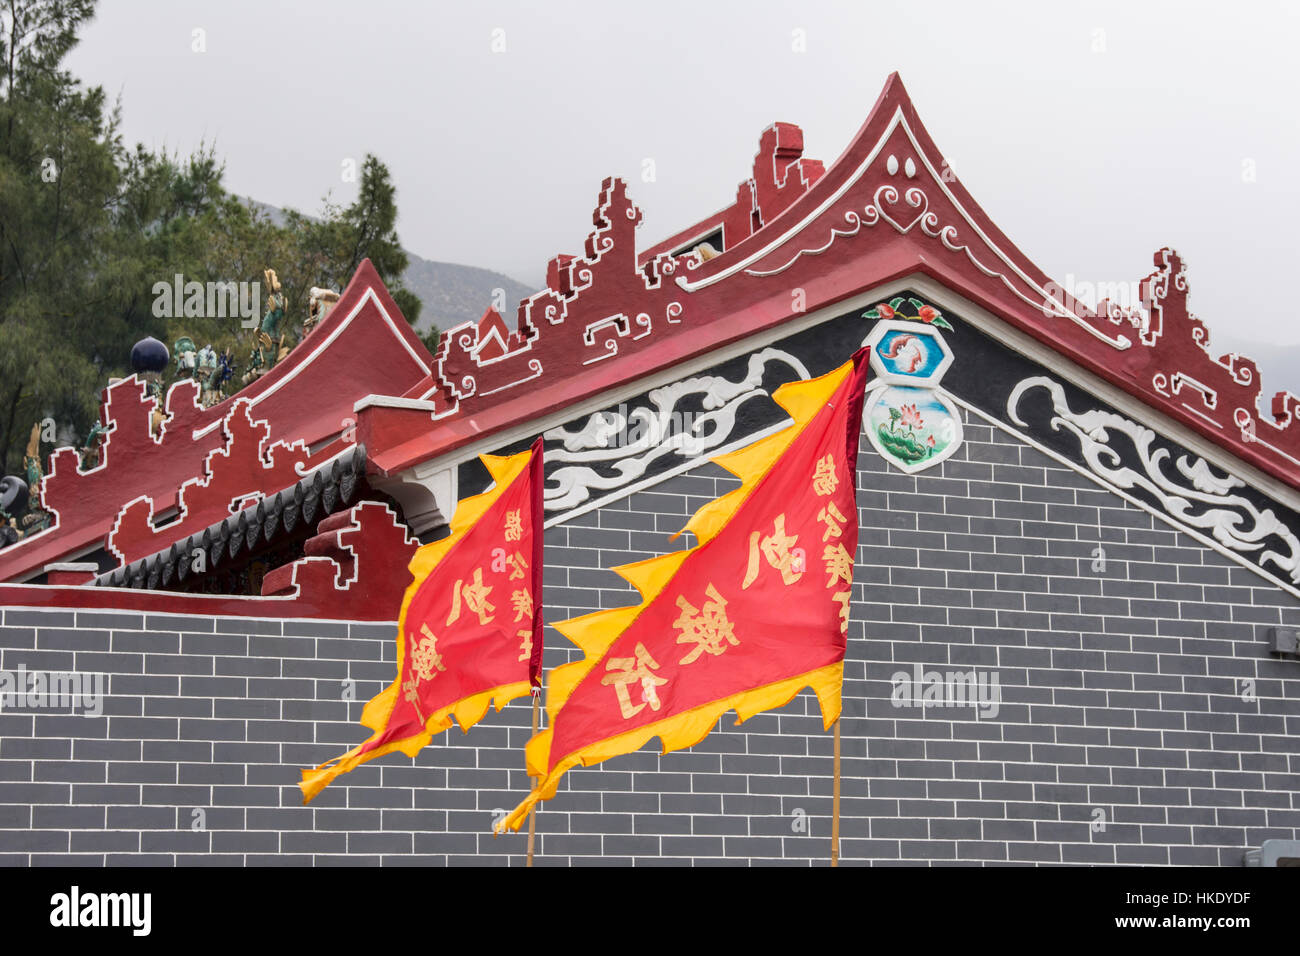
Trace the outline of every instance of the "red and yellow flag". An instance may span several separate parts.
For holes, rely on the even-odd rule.
[[[593,613],[555,625],[586,653],[584,659],[552,670],[548,686],[548,726],[527,745],[528,773],[540,779],[532,794],[497,827],[517,830],[537,801],[552,798],[565,771],[636,750],[658,735],[665,753],[696,744],[733,708],[741,721],[759,712],[784,705],[807,686],[817,694],[827,729],[838,719],[857,533],[856,467],[868,352],[865,348],[844,365],[823,377],[782,386],[772,396],[795,419],[792,426],[741,450],[713,460],[742,479],[741,487],[701,508],[685,526],[700,539],[694,548],[616,568],[643,596],[641,605]]]
[[[304,772],[300,787],[307,803],[339,774],[397,749],[411,758],[455,719],[464,732],[483,718],[493,698],[497,709],[540,686],[542,655],[542,438],[538,438],[529,451],[511,456],[480,456],[496,483],[488,492],[460,501],[446,538],[421,547],[408,565],[413,577],[402,602],[397,639],[398,675],[391,685],[366,705],[360,722],[375,732],[369,740],[335,760]]]

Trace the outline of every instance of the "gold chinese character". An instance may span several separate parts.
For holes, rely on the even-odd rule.
[[[507,512],[505,524],[505,540],[509,542],[519,541],[522,536],[522,528],[519,509]]]
[[[851,586],[854,563],[853,555],[849,553],[842,543],[837,543],[833,545],[826,545],[823,555],[826,571],[829,577],[826,587],[833,587],[837,580],[842,580]]]
[[[841,607],[839,612],[840,620],[841,633],[847,634],[849,614],[849,603],[851,595],[851,589],[846,591],[837,592],[832,595],[832,601],[840,603]]]
[[[845,516],[839,511],[834,502],[830,502],[818,512],[818,520],[826,524],[826,529],[823,535],[823,543],[833,537],[838,538],[842,536],[843,524],[846,520]]]
[[[833,455],[829,453],[817,462],[812,486],[818,495],[825,496],[833,494],[838,486],[838,480],[835,471],[835,463]]]
[[[660,710],[661,704],[655,688],[669,682],[665,679],[656,677],[651,671],[658,670],[660,666],[649,653],[642,643],[638,642],[634,651],[635,657],[613,658],[606,662],[606,671],[613,671],[602,678],[602,685],[614,685],[623,718],[628,719],[640,712],[648,703],[653,711]],[[642,703],[632,706],[628,684],[640,683]]]
[[[463,579],[458,579],[453,587],[453,605],[447,621],[448,626],[458,620],[461,610],[462,596],[466,607],[472,612],[478,615],[480,625],[492,622],[495,608],[488,600],[493,587],[489,585],[484,585],[482,579],[482,568],[477,568],[474,572],[472,583],[463,583]]]
[[[519,629],[516,636],[521,638],[521,652],[517,662],[526,662],[530,660],[532,655],[533,639],[532,641],[533,632],[531,628],[527,629]]]
[[[702,612],[679,594],[676,603],[682,613],[672,626],[682,632],[677,639],[678,644],[695,644],[694,648],[678,662],[683,665],[692,664],[704,651],[713,656],[721,655],[726,649],[727,645],[738,646],[740,642],[735,636],[733,624],[727,620],[725,609],[727,602],[716,590],[710,582],[706,589],[706,594],[711,600],[705,603]]]
[[[506,558],[506,562],[510,569],[509,580],[523,579],[525,576],[524,572],[529,566],[527,562],[519,551],[516,551],[514,555]]]
[[[416,675],[412,674],[409,680],[403,684],[404,696],[406,700],[412,704],[416,712],[418,720],[423,723],[425,719],[419,704],[419,697],[418,693],[419,679]]]
[[[760,531],[751,533],[749,541],[749,558],[746,574],[742,584],[742,589],[748,589],[756,579],[760,571],[759,557],[760,551],[770,566],[779,571],[784,584],[791,585],[799,580],[803,572],[797,551],[791,550],[798,540],[798,535],[785,535],[785,515],[781,514],[774,520],[774,531],[772,535],[762,538],[760,543]]]
[[[511,596],[512,608],[515,612],[515,622],[526,619],[531,620],[534,613],[534,607],[531,594],[526,589],[518,589],[513,591]]]
[[[408,640],[412,646],[411,657],[411,670],[409,678],[403,685],[405,699],[412,704],[420,721],[425,721],[419,702],[419,687],[421,681],[432,680],[438,673],[446,670],[441,654],[437,653],[436,644],[437,638],[430,630],[427,624],[422,624],[420,631],[423,636],[417,643],[415,633],[408,633]]]
[[[429,680],[436,676],[437,672],[446,671],[441,654],[437,653],[436,644],[437,638],[430,630],[427,624],[421,624],[421,631],[422,637],[412,653],[412,667],[422,680]],[[410,637],[414,641],[414,634]]]

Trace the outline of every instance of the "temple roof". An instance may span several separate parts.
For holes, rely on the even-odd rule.
[[[1271,397],[1270,414],[1259,411],[1260,385],[1255,362],[1234,353],[1214,358],[1205,325],[1187,310],[1187,272],[1179,255],[1168,247],[1154,253],[1154,270],[1140,284],[1145,309],[1127,309],[1104,301],[1092,309],[1065,293],[999,230],[956,178],[921,122],[897,74],[893,75],[848,149],[828,170],[801,156],[802,138],[781,122],[765,131],[751,177],[741,185],[738,202],[637,256],[634,232],[642,217],[621,179],[607,179],[602,188],[583,256],[559,255],[549,263],[547,288],[520,303],[510,352],[483,349],[472,324],[452,329],[442,340],[431,385],[414,408],[372,400],[360,415],[360,432],[374,452],[374,466],[387,474],[444,454],[486,434],[526,421],[543,409],[571,405],[588,397],[862,293],[916,276],[927,276],[1073,363],[1213,443],[1236,459],[1290,488],[1300,488],[1300,400],[1285,390]],[[721,230],[723,248],[706,261],[688,246]]]
[[[166,416],[158,435],[150,430],[155,401],[136,375],[112,384],[103,391],[101,421],[106,430],[98,466],[82,472],[75,448],[57,448],[41,486],[41,504],[54,515],[54,525],[0,551],[0,581],[23,581],[40,574],[48,564],[80,557],[109,546],[112,538],[122,539],[121,525],[144,513],[137,538],[153,539],[142,552],[116,551],[127,563],[155,551],[232,513],[244,499],[258,499],[292,485],[307,469],[343,450],[354,435],[356,401],[369,394],[399,394],[428,381],[431,356],[403,317],[368,260],[363,262],[334,309],[283,361],[235,395],[205,410],[200,404],[198,383],[187,379],[172,384],[164,400]]]
[[[365,444],[367,475],[376,482],[527,429],[529,423],[749,339],[771,334],[796,318],[830,311],[856,297],[929,279],[1055,359],[1123,392],[1165,421],[1215,447],[1242,476],[1275,494],[1300,489],[1300,399],[1280,391],[1262,413],[1257,366],[1238,354],[1213,357],[1206,326],[1187,310],[1187,269],[1172,248],[1155,252],[1154,270],[1140,283],[1144,308],[1089,307],[1065,294],[998,229],[948,168],[895,73],[847,149],[829,168],[802,156],[802,133],[789,122],[764,130],[749,176],[740,183],[734,203],[638,254],[635,234],[643,216],[620,178],[603,181],[582,253],[554,256],[547,268],[547,287],[520,302],[512,322],[495,311],[445,332],[433,357],[413,334],[369,263],[363,263],[330,315],[288,358],[234,399],[204,411],[192,381],[171,386],[163,434],[151,436],[147,422],[154,403],[134,377],[106,389],[102,417],[109,432],[100,467],[80,473],[73,449],[58,450],[41,490],[56,526],[0,552],[0,581],[26,580],[50,564],[102,548],[130,505],[147,499],[148,512],[136,552],[119,554],[123,565],[168,551],[168,529],[190,535],[226,520],[233,503],[282,492],[298,479],[270,473],[278,446],[300,475],[354,443]],[[211,485],[216,453],[230,454],[236,409],[267,427],[256,445],[257,468],[241,471],[214,496],[228,514],[187,504],[185,485]]]

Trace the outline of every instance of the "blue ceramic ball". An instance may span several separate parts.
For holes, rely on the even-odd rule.
[[[25,508],[29,497],[29,490],[25,481],[17,476],[9,475],[0,479],[0,510],[12,516],[17,514]]]
[[[167,369],[170,357],[167,347],[160,341],[152,337],[147,337],[134,345],[131,354],[131,366],[136,373],[155,372],[161,372]]]

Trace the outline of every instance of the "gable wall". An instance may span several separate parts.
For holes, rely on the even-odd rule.
[[[1268,625],[1300,626],[1300,599],[965,411],[965,441],[951,459],[914,477],[892,470],[865,440],[859,462],[860,540],[846,671],[842,858],[845,863],[1010,862],[1189,863],[1240,865],[1244,850],[1270,838],[1300,839],[1300,662],[1271,659],[1263,645]],[[0,863],[427,862],[523,863],[524,836],[490,837],[493,815],[527,791],[521,751],[528,734],[529,704],[518,700],[465,735],[454,729],[412,761],[396,754],[362,766],[302,808],[296,782],[298,768],[335,757],[364,738],[360,708],[392,679],[394,646],[387,626],[6,609],[0,627],[0,668],[104,671],[111,695],[103,718],[0,712]],[[831,741],[807,692],[783,709],[716,732],[691,750],[660,756],[650,749],[572,773],[539,815],[540,863],[636,862],[824,863],[829,845]],[[735,484],[716,467],[707,464],[551,528],[546,537],[548,620],[633,602],[629,586],[606,568],[672,548],[667,539],[697,507]],[[891,676],[916,666],[998,675],[999,713],[981,719],[968,707],[896,707]],[[574,653],[549,630],[548,670]],[[355,702],[341,700],[346,679],[356,680]],[[1096,547],[1105,549],[1105,571],[1093,571]]]

